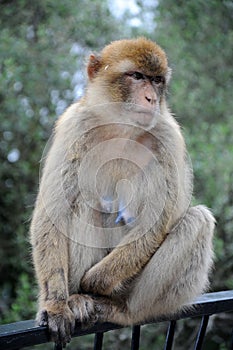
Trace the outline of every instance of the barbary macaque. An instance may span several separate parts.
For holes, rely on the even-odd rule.
[[[52,340],[64,346],[70,340],[76,321],[88,326],[96,322],[108,321],[123,325],[135,324],[161,316],[174,314],[207,288],[209,271],[212,265],[212,239],[215,221],[210,211],[202,204],[191,208],[192,186],[192,172],[184,141],[179,126],[166,106],[166,92],[171,73],[165,53],[158,45],[144,38],[116,41],[105,47],[99,55],[91,54],[87,65],[88,83],[85,95],[80,101],[71,105],[56,123],[52,145],[47,155],[31,225],[31,240],[35,268],[40,290],[37,319],[38,325],[48,325]]]

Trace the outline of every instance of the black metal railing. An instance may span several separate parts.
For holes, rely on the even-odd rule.
[[[206,330],[210,315],[217,314],[223,312],[233,312],[233,290],[230,291],[226,291],[204,294],[196,300],[193,307],[187,311],[184,311],[172,320],[165,318],[158,319],[151,322],[150,323],[165,321],[170,321],[165,342],[164,350],[171,350],[174,342],[176,322],[181,319],[202,316],[200,327],[196,339],[194,350],[201,350],[204,342]],[[36,326],[33,320],[28,320],[0,326],[0,349],[3,350],[9,349],[13,350],[49,342],[49,335],[46,327],[40,327]],[[86,329],[77,328],[75,332],[74,337],[95,333],[93,348],[93,350],[101,350],[103,345],[104,333],[113,330],[118,329],[123,327],[109,323],[95,324],[92,328]],[[141,325],[132,326],[131,346],[131,350],[138,350],[140,341],[140,329]],[[229,350],[233,350],[233,338],[231,334],[229,334],[229,343],[231,342]],[[62,348],[55,345],[55,350],[59,350]],[[233,319],[232,321],[232,328],[233,326]]]

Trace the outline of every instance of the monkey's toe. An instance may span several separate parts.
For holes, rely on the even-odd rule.
[[[42,326],[47,326],[48,324],[48,317],[47,310],[43,309],[44,310],[39,311],[37,315],[36,320],[37,325]]]

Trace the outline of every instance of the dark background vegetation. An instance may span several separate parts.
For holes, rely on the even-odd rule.
[[[0,321],[4,323],[33,318],[35,314],[37,290],[32,268],[28,235],[29,223],[38,187],[40,159],[55,120],[69,104],[78,99],[85,84],[84,58],[93,50],[97,51],[112,40],[143,35],[156,41],[166,50],[173,73],[173,77],[168,98],[171,109],[182,126],[195,174],[195,202],[203,203],[212,208],[217,221],[215,240],[216,261],[211,284],[212,291],[233,289],[233,134],[232,61],[233,25],[233,2],[220,0],[184,0],[134,1],[135,6],[122,13],[108,1],[52,0],[0,0],[0,134],[0,154],[1,160],[0,179]],[[214,316],[208,330],[206,349],[227,349],[227,335],[233,325],[229,314]],[[165,324],[144,327],[142,334],[142,349],[162,348]],[[175,349],[190,349],[197,327],[196,321],[191,320],[179,323]],[[129,329],[109,334],[105,345],[106,349],[128,349]],[[90,349],[90,336],[78,339],[78,349]],[[76,348],[75,340],[72,349]]]

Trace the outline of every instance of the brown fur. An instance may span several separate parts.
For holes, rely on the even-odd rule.
[[[87,69],[89,82],[85,96],[80,102],[70,106],[56,124],[54,140],[46,160],[31,226],[31,240],[34,263],[40,289],[39,306],[37,320],[40,325],[48,325],[53,341],[65,345],[70,339],[75,319],[86,324],[91,324],[97,320],[114,322],[126,325],[141,322],[153,317],[174,313],[208,286],[208,275],[212,262],[212,238],[214,227],[214,218],[208,209],[203,206],[190,207],[192,187],[192,175],[180,129],[167,108],[165,94],[170,74],[165,53],[159,46],[144,38],[114,42],[105,48],[99,56],[91,55]]]

